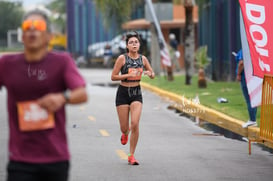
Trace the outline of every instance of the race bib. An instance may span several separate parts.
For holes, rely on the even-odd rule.
[[[135,77],[131,77],[126,79],[129,80],[141,80],[142,72],[143,72],[143,68],[129,68],[128,71],[129,75],[132,71],[136,70],[137,72],[137,76]]]
[[[43,130],[48,129],[56,127],[55,126],[54,116],[53,113],[50,113],[45,109],[39,106],[36,101],[27,101],[25,102],[18,102],[17,105],[18,111],[19,129],[22,131],[30,131]]]

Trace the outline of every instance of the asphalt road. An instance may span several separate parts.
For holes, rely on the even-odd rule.
[[[114,101],[117,86],[112,85],[110,78],[111,70],[99,69],[82,69],[81,71],[89,85],[89,102],[85,104],[74,106],[67,106],[68,114],[67,130],[69,137],[69,145],[72,157],[70,175],[70,181],[121,181],[125,180],[140,181],[163,181],[167,180],[180,181],[198,181],[202,180],[215,181],[272,181],[273,175],[273,155],[254,144],[252,147],[252,155],[248,156],[248,144],[247,142],[230,139],[212,133],[196,125],[196,123],[185,117],[183,117],[171,110],[167,109],[169,103],[167,100],[145,90],[142,91],[144,99],[143,110],[140,125],[140,137],[135,155],[136,159],[140,162],[140,166],[131,166],[127,164],[127,159],[126,155],[129,150],[129,145],[124,146],[120,144],[120,131]],[[8,133],[6,111],[6,94],[4,90],[0,90],[0,119],[1,123],[0,132],[0,142],[1,146],[0,153],[0,181],[4,181],[7,158],[7,139]]]

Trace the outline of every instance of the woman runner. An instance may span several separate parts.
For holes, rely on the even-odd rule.
[[[135,159],[134,155],[139,135],[139,124],[142,108],[142,95],[141,91],[140,82],[142,74],[146,75],[153,79],[155,75],[151,66],[147,58],[144,56],[138,53],[140,46],[140,40],[139,36],[136,31],[135,33],[126,35],[126,43],[127,53],[119,56],[116,61],[113,69],[111,77],[112,81],[121,81],[116,94],[116,107],[120,124],[120,128],[122,133],[121,138],[121,144],[125,145],[128,141],[128,136],[131,130],[130,143],[130,152],[128,155],[128,163],[131,165],[139,165],[139,162]],[[129,117],[131,117],[131,124],[129,124]]]

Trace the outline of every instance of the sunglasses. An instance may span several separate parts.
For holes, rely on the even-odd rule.
[[[40,31],[45,31],[47,27],[46,22],[43,20],[25,20],[22,24],[22,30],[24,31],[28,30],[32,27],[37,30]]]

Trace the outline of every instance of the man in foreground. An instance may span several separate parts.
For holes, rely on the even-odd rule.
[[[50,24],[47,16],[42,11],[34,10],[27,13],[23,18],[22,27],[23,33],[22,38],[24,45],[24,52],[19,54],[11,55],[7,55],[0,58],[0,87],[5,86],[8,93],[8,97],[7,101],[8,107],[9,133],[9,162],[7,168],[8,173],[7,178],[8,181],[67,181],[68,177],[70,156],[67,141],[65,126],[66,121],[65,108],[65,103],[75,104],[87,101],[87,94],[85,88],[85,81],[79,73],[74,62],[68,54],[60,53],[48,52],[47,47],[50,40]]]

